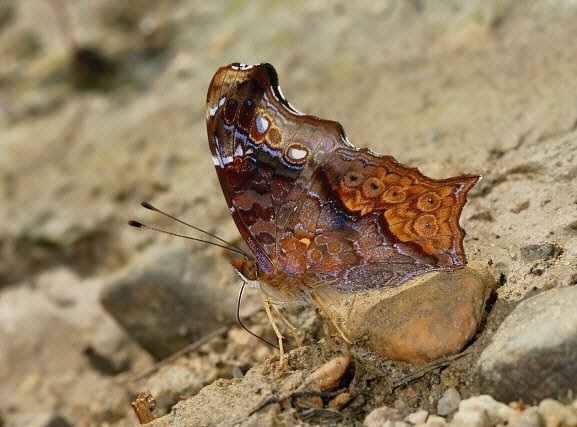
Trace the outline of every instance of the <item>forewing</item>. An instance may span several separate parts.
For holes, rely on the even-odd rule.
[[[234,220],[241,234],[251,249],[264,272],[273,273],[278,266],[276,261],[280,231],[308,185],[312,174],[327,155],[339,147],[347,147],[347,142],[341,127],[338,123],[304,115],[293,108],[282,96],[274,68],[268,64],[249,66],[234,64],[219,69],[213,78],[207,95],[206,116],[210,149],[221,186]]]

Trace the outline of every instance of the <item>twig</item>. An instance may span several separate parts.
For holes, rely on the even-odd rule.
[[[455,355],[445,356],[427,364],[397,381],[392,384],[391,389],[392,390],[402,386],[406,385],[415,380],[421,378],[428,373],[438,368],[446,367],[453,361],[465,356],[473,353],[475,351],[468,349],[464,351]]]

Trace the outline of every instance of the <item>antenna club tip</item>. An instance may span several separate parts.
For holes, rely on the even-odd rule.
[[[137,221],[131,220],[129,220],[128,223],[128,225],[138,228],[143,228],[144,226],[143,224]]]
[[[153,205],[145,201],[143,201],[142,203],[141,201],[141,206],[147,209],[155,211],[157,210]]]

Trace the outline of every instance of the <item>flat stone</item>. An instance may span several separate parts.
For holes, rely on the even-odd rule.
[[[560,247],[551,243],[543,243],[541,244],[533,244],[521,247],[520,251],[523,258],[529,261],[545,260],[549,258],[554,258],[558,256],[562,251]]]
[[[570,390],[575,390],[575,380],[577,374],[577,311],[575,307],[577,300],[577,287],[567,287],[549,290],[532,297],[520,303],[501,325],[492,338],[491,342],[482,353],[477,363],[477,372],[482,391],[490,394],[500,401],[508,402],[519,400],[529,403],[535,403],[546,397],[566,396]]]
[[[172,354],[224,324],[235,319],[237,292],[231,289],[225,289],[222,283],[215,283],[209,272],[216,269],[213,259],[196,254],[192,256],[186,247],[166,247],[154,246],[132,264],[111,278],[102,291],[100,300],[103,306],[126,331],[146,350],[156,358],[161,359]],[[222,262],[223,268],[227,268],[226,263]]]
[[[461,350],[477,332],[485,311],[486,302],[494,287],[495,282],[489,271],[473,263],[470,266],[453,272],[439,272],[420,276],[396,288],[380,289],[348,296],[331,303],[331,307],[335,312],[337,318],[349,338],[363,342],[375,352],[392,360],[414,363],[423,363]]]

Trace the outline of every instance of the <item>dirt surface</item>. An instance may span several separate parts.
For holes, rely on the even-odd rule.
[[[329,422],[361,423],[371,409],[385,405],[409,412],[421,407],[433,413],[442,392],[456,386],[464,397],[481,392],[471,374],[473,361],[512,306],[535,291],[577,284],[577,43],[577,6],[573,1],[535,2],[514,1],[412,2],[300,2],[290,6],[265,2],[40,1],[3,1],[0,6],[0,197],[0,426],[43,426],[58,418],[77,425],[135,425],[129,402],[141,391],[150,390],[158,401],[157,416],[168,412],[180,395],[193,396],[215,379],[247,376],[247,390],[261,388],[257,406],[268,390],[285,397],[296,381],[337,355],[351,351],[355,369],[343,381],[357,386],[363,401]],[[175,231],[189,232],[138,207],[146,199],[194,224],[234,242],[239,238],[221,193],[208,149],[204,119],[206,89],[216,68],[235,61],[246,63],[270,62],[276,67],[284,94],[300,111],[341,122],[353,144],[388,154],[436,179],[464,173],[480,173],[484,178],[472,191],[461,219],[468,258],[490,268],[499,288],[484,329],[463,357],[424,368],[393,364],[361,348],[346,349],[322,334],[322,325],[312,310],[295,309],[289,317],[300,326],[306,346],[289,353],[290,374],[282,382],[275,380],[269,358],[275,351],[233,326],[171,365],[134,382],[134,375],[147,371],[155,363],[99,305],[99,293],[114,274],[139,260],[139,254],[160,244],[188,248],[191,264],[208,257],[216,263],[206,280],[237,291],[238,282],[221,250],[127,227],[126,220],[135,217]],[[328,422],[320,411],[306,418],[287,399],[275,406],[280,422]],[[235,412],[214,390],[233,383],[217,382],[201,394],[216,409]],[[260,312],[247,320],[256,333],[268,333],[264,316]],[[254,295],[247,301],[246,312],[258,305]]]

